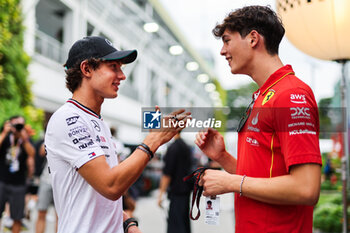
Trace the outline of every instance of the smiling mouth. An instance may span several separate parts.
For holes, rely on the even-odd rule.
[[[113,83],[113,87],[117,90],[119,90],[119,84],[117,83]]]

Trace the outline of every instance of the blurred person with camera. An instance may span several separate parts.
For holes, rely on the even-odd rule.
[[[30,136],[25,127],[25,119],[21,116],[12,116],[4,125],[0,137],[0,218],[8,201],[10,209],[10,216],[13,221],[12,232],[16,233],[20,232],[22,222],[21,222],[24,217],[25,199],[27,188],[26,183],[27,177],[32,177],[34,170],[34,163],[35,149],[30,140]]]

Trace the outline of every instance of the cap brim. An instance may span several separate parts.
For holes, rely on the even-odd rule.
[[[123,64],[126,64],[131,63],[136,60],[137,56],[137,51],[135,50],[126,50],[124,51],[116,51],[107,55],[103,57],[102,58],[102,59],[109,60],[121,60]]]

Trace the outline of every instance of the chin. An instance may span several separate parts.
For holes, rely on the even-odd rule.
[[[117,93],[113,93],[113,94],[106,95],[104,98],[111,99],[115,98],[119,95]]]
[[[237,67],[232,67],[231,69],[231,73],[234,74],[243,74],[242,71],[242,70],[235,68]]]
[[[233,69],[231,69],[231,73],[234,74],[238,74],[237,70]]]

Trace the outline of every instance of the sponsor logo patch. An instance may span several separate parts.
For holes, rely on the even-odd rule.
[[[274,96],[275,92],[274,90],[272,90],[268,91],[268,92],[263,100],[262,105],[266,104],[270,99]]]
[[[89,146],[93,145],[94,143],[92,139],[91,139],[86,143],[84,143],[80,145],[79,146],[78,148],[82,150],[83,149],[88,147]]]
[[[255,132],[260,132],[260,129],[252,126],[248,126],[248,130]]]
[[[80,116],[72,116],[74,117],[70,117],[66,119],[66,122],[68,126],[72,125],[76,123],[79,117]]]
[[[69,131],[68,135],[70,137],[84,133],[88,132],[88,129],[86,127],[82,126],[77,126],[79,127],[76,127],[72,129],[70,129],[70,133]]]
[[[89,158],[89,159],[95,157],[96,155],[96,153],[94,152],[92,152],[88,154]]]
[[[289,135],[296,135],[307,134],[316,135],[316,132],[315,131],[311,131],[306,129],[302,130],[304,129],[299,129],[301,130],[297,130],[289,131]]]
[[[101,130],[101,129],[97,121],[93,120],[91,120],[92,123],[95,130],[97,130],[99,133]]]
[[[292,119],[299,119],[301,118],[308,119],[312,118],[310,116],[309,110],[310,112],[310,108],[304,107],[292,107],[294,108],[290,108],[291,114]]]
[[[259,146],[259,142],[255,139],[250,137],[247,137],[246,139],[246,143],[247,142],[251,145],[255,146]]]
[[[106,139],[102,136],[97,135],[96,137],[96,141],[99,142],[106,142]]]
[[[82,140],[90,138],[90,135],[87,135],[79,138],[75,138],[73,139],[73,143],[76,144],[80,141],[82,141]]]
[[[291,94],[290,96],[290,100],[292,103],[301,104],[306,104],[307,102],[306,103],[306,99],[305,95],[301,94]]]
[[[305,126],[306,123],[304,122],[294,122],[296,123],[292,123],[288,124],[288,127],[294,127],[301,126]]]
[[[252,119],[252,122],[251,120],[252,125],[256,125],[258,122],[259,111],[256,116]]]

